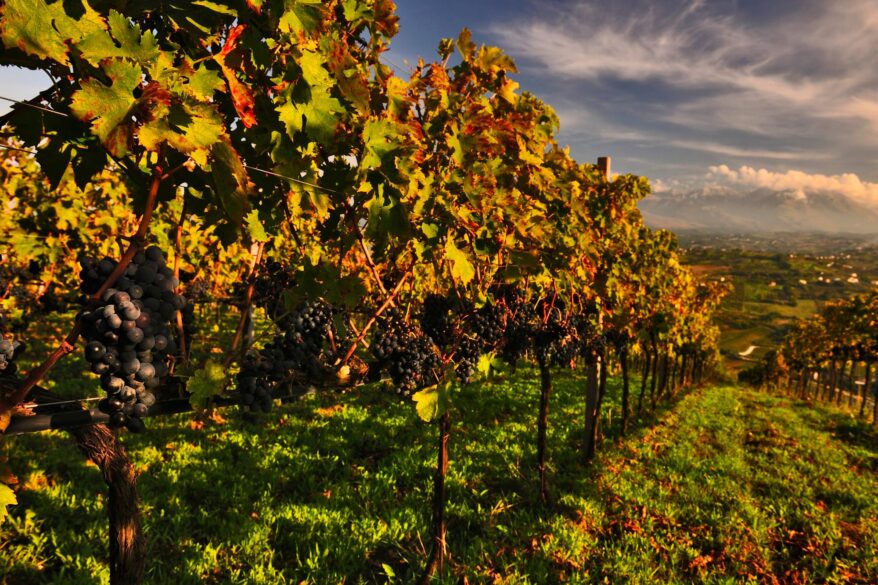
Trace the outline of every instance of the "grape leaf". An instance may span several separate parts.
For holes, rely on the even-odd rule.
[[[142,34],[140,27],[115,10],[111,10],[108,20],[110,30],[97,30],[87,35],[77,46],[86,60],[95,65],[99,65],[104,59],[115,57],[133,59],[142,65],[146,65],[154,61],[159,55],[159,50],[153,32],[148,30]]]
[[[213,96],[214,92],[222,88],[223,83],[219,75],[214,71],[204,66],[201,66],[188,76],[187,88],[193,96],[200,101],[209,101]]]
[[[269,240],[270,238],[266,232],[264,227],[259,218],[258,212],[254,209],[245,217],[246,227],[252,241],[257,242],[264,242]]]
[[[277,108],[281,122],[286,125],[288,135],[294,139],[296,132],[305,131],[308,137],[326,146],[331,146],[339,120],[346,111],[340,101],[330,95],[330,90],[335,84],[331,76],[324,66],[326,60],[318,52],[304,50],[299,60],[304,83],[300,82],[286,91],[287,102]]]
[[[4,520],[8,514],[7,506],[16,505],[17,501],[14,491],[8,486],[4,484],[0,484],[0,523]]]
[[[450,406],[450,391],[453,383],[449,380],[443,383],[428,387],[412,395],[412,399],[416,404],[416,409],[419,416],[424,422],[429,422],[434,420],[446,412]]]
[[[366,153],[361,163],[364,168],[380,168],[388,157],[398,150],[400,145],[398,141],[399,134],[394,124],[388,121],[371,119],[366,122],[363,132],[363,137]]]
[[[453,240],[450,238],[446,241],[445,248],[445,257],[451,264],[451,271],[452,277],[455,281],[465,285],[469,283],[475,276],[475,270],[465,253],[456,247]]]
[[[92,131],[101,141],[110,153],[117,157],[123,157],[127,152],[132,133],[131,113],[138,101],[132,92],[141,84],[142,74],[140,67],[130,62],[119,60],[108,60],[101,67],[111,82],[109,86],[96,79],[90,79],[82,83],[81,89],[74,93],[70,110],[82,121],[91,122]]]
[[[286,126],[289,137],[294,137],[295,133],[304,130],[310,138],[326,146],[330,146],[334,138],[338,119],[345,111],[341,103],[324,91],[311,92],[311,98],[299,103],[290,101],[278,108],[280,119]]]
[[[243,125],[248,128],[256,125],[256,117],[254,112],[255,100],[252,90],[237,77],[234,69],[227,64],[228,56],[237,49],[239,39],[246,29],[246,25],[241,24],[235,27],[230,31],[221,51],[214,59],[220,66],[227,81],[235,109]]]
[[[200,165],[206,165],[209,149],[224,138],[224,127],[222,121],[212,105],[195,103],[182,104],[176,103],[171,105],[166,115],[159,116],[141,128],[138,134],[139,142],[149,150],[157,150],[162,143],[167,143],[178,151],[191,157]],[[157,115],[160,110],[154,110],[152,114]]]
[[[248,175],[238,154],[227,137],[214,144],[211,150],[212,159],[211,168],[215,191],[219,204],[229,219],[236,225],[241,225],[248,206],[247,196],[250,189]]]
[[[194,409],[199,410],[203,410],[208,407],[212,398],[222,392],[226,381],[226,375],[223,365],[208,359],[203,368],[195,372],[188,382],[186,388],[190,395],[189,400]]]
[[[42,0],[7,0],[3,3],[0,24],[0,37],[6,47],[15,48],[42,59],[49,59],[65,65],[70,65],[68,41],[78,42],[84,35],[104,27],[99,15],[85,3],[83,13],[78,20],[72,18],[65,13],[65,2],[60,1],[49,4]]]
[[[323,0],[294,0],[292,4],[281,17],[278,23],[278,28],[283,32],[298,34],[304,32],[310,32],[316,30],[323,18],[326,9],[323,5]]]

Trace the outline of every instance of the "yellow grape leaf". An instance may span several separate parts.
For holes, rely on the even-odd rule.
[[[8,514],[7,506],[16,505],[17,501],[14,491],[8,486],[4,484],[0,484],[0,523],[4,520]]]
[[[452,278],[464,285],[468,284],[475,276],[475,270],[464,252],[458,249],[451,238],[446,241],[445,250],[445,256],[451,264],[451,268]]]

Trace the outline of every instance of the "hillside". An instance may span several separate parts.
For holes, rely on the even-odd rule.
[[[449,544],[452,561],[442,582],[497,583],[607,582],[866,583],[878,580],[878,560],[869,552],[878,549],[878,436],[842,413],[728,386],[697,390],[660,414],[651,430],[641,427],[615,447],[608,439],[595,465],[584,469],[579,456],[582,379],[559,372],[549,434],[553,505],[545,509],[538,502],[532,443],[521,439],[535,434],[533,415],[539,391],[532,370],[505,381],[499,380],[472,388],[461,400],[464,419],[455,421],[451,440]],[[281,409],[260,432],[236,422],[168,420],[144,435],[124,438],[138,468],[150,545],[146,583],[341,583],[410,582],[420,566],[428,523],[428,501],[435,429],[419,423],[409,406],[388,400],[385,393],[362,393],[341,398],[310,399]],[[103,541],[102,483],[96,468],[86,463],[63,434],[14,438],[17,459],[27,464],[18,509],[0,531],[5,547],[0,570],[4,583],[106,583]],[[607,406],[606,433],[613,438],[618,404]],[[618,385],[612,381],[609,401],[618,395]]]

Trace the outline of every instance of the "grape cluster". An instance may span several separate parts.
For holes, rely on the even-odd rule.
[[[472,314],[469,318],[469,326],[472,332],[487,346],[494,346],[503,338],[506,327],[506,309],[499,304],[487,303]]]
[[[477,369],[480,356],[482,354],[483,344],[477,340],[469,337],[465,337],[459,342],[455,358],[455,372],[461,383],[466,384],[470,382]]]
[[[495,292],[495,297],[506,307],[507,313],[505,340],[500,354],[508,364],[513,365],[517,363],[533,345],[535,331],[536,313],[532,305],[526,302],[523,291],[508,284]]]
[[[83,335],[86,341],[85,356],[93,373],[100,375],[102,388],[108,393],[100,407],[110,414],[110,426],[117,427],[126,426],[133,431],[143,430],[144,425],[141,419],[156,400],[154,392],[168,372],[167,359],[178,350],[169,324],[178,310],[185,310],[187,300],[174,292],[179,283],[165,263],[164,253],[157,247],[153,246],[135,255],[131,263],[111,288],[104,292],[96,306],[90,306],[82,313]],[[118,264],[107,257],[99,261],[92,257],[81,260],[81,291],[89,296],[97,292]]]
[[[569,323],[565,323],[561,314],[561,309],[555,307],[543,308],[549,312],[547,319],[535,329],[534,340],[534,347],[538,360],[548,363],[564,364],[569,365],[573,358],[567,356],[576,356],[577,348],[574,344],[576,340],[574,333]]]
[[[432,341],[429,337],[415,332],[413,328],[404,322],[398,310],[390,309],[387,317],[383,318],[372,340],[372,353],[378,359],[379,367],[385,366],[399,394],[408,398],[415,390],[428,386],[435,381],[433,371],[441,366],[441,358],[435,351]]]
[[[254,286],[253,302],[258,306],[263,308],[272,319],[279,318],[285,311],[283,292],[294,286],[295,282],[292,271],[278,261],[267,261],[253,277],[252,282]]]
[[[252,412],[270,412],[273,405],[273,389],[283,378],[286,370],[283,357],[283,352],[273,344],[269,344],[260,351],[249,354],[245,359],[237,376],[237,388],[241,405]]]
[[[591,318],[585,316],[577,319],[575,324],[576,328],[576,334],[579,340],[580,354],[590,359],[601,353],[607,344],[607,337],[602,334]]]
[[[327,347],[330,334],[334,332],[333,321],[334,309],[323,300],[302,302],[279,323],[282,331],[273,341],[260,350],[247,356],[237,377],[237,386],[242,405],[253,411],[261,410],[267,412],[271,409],[273,390],[289,378],[293,371],[312,377],[318,377],[324,373],[324,363],[331,357]]]
[[[446,347],[452,344],[454,340],[454,316],[451,312],[455,306],[455,302],[449,297],[436,294],[429,294],[424,301],[420,321],[421,327],[425,334],[429,336],[438,347]]]

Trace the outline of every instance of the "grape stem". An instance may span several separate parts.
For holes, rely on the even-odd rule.
[[[255,271],[261,260],[265,245],[264,241],[255,244],[251,248],[251,261],[247,277],[248,285],[244,301],[241,306],[241,314],[232,343],[231,347],[224,362],[225,369],[229,367],[237,354],[243,338],[243,334],[246,327],[247,321],[250,318],[255,282],[253,278]],[[241,353],[245,353],[246,347]]]
[[[180,267],[180,260],[182,253],[182,228],[186,213],[186,200],[184,195],[179,219],[175,228],[175,252],[173,270],[173,274],[179,285]],[[184,365],[188,362],[189,352],[187,346],[183,322],[182,311],[177,309],[175,317],[176,325],[179,341],[180,354]],[[163,175],[166,177],[171,173]]]
[[[136,233],[131,239],[131,243],[111,273],[100,288],[88,298],[87,306],[91,306],[101,299],[102,295],[122,276],[136,254],[144,248],[149,226],[157,200],[159,188],[163,179],[163,172],[160,166],[156,166],[153,170],[152,181],[144,210]],[[0,402],[0,414],[7,412],[25,400],[33,389],[63,357],[75,351],[76,343],[82,331],[82,312],[79,313],[71,330],[59,345],[41,365],[31,370],[18,389],[10,395],[5,397]]]

